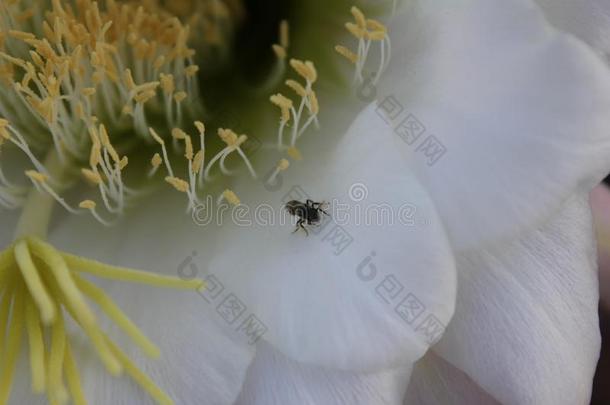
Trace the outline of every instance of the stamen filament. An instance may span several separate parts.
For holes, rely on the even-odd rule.
[[[28,289],[41,314],[42,322],[46,325],[52,324],[55,319],[56,313],[56,308],[49,294],[46,290],[41,279],[37,269],[34,264],[26,241],[21,239],[15,246],[15,259],[22,274]]]
[[[105,337],[106,341],[112,352],[119,360],[121,364],[134,381],[136,381],[158,404],[165,405],[172,405],[174,402],[159,388],[155,384],[151,379],[141,372],[125,354],[120,350],[118,346],[111,341],[106,335]]]
[[[93,275],[97,277],[119,281],[136,283],[148,285],[156,287],[160,287],[189,290],[197,290],[206,286],[201,280],[184,280],[174,277],[164,276],[126,268],[103,264],[95,261],[64,253],[63,256],[69,267],[76,271]]]
[[[12,287],[16,289],[13,294],[12,304],[12,311],[10,323],[8,327],[8,335],[5,349],[2,354],[3,361],[0,365],[0,404],[6,404],[10,395],[17,360],[20,352],[22,341],[22,333],[24,325],[24,297],[23,286],[19,285]]]
[[[78,276],[75,276],[76,283],[83,293],[95,302],[107,315],[113,321],[142,349],[145,354],[152,358],[158,358],[160,355],[160,349],[150,341],[140,330],[102,290],[91,283]]]
[[[28,299],[26,302],[26,324],[27,328],[30,358],[30,370],[32,377],[32,389],[35,393],[40,394],[44,392],[46,387],[45,359],[43,333],[40,327],[41,320],[38,314],[36,306],[32,299]]]

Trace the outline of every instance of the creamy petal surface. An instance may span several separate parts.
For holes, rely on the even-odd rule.
[[[598,291],[597,268],[590,209],[585,196],[577,196],[564,206],[560,214],[542,228],[510,244],[502,245],[490,250],[458,255],[458,295],[456,313],[443,338],[435,348],[435,352],[466,373],[485,390],[502,403],[534,404],[543,403],[565,404],[588,403],[591,390],[591,386],[600,347],[600,335],[598,323]]]
[[[378,98],[394,97],[404,112],[390,123],[405,139],[414,155],[412,162],[423,185],[428,191],[446,225],[453,244],[458,250],[474,248],[483,243],[515,237],[521,231],[534,228],[545,221],[576,190],[589,191],[606,173],[610,151],[610,71],[602,59],[587,46],[573,37],[553,29],[537,6],[526,0],[462,0],[454,2],[436,1],[418,1],[395,18],[390,28],[396,48],[392,65]],[[415,120],[426,129],[424,133],[409,126]],[[395,116],[401,110],[388,107]]]
[[[404,159],[401,141],[386,129],[374,106],[370,106],[361,114],[337,145],[328,140],[329,146],[291,168],[282,179],[282,189],[270,190],[261,183],[235,186],[237,194],[249,197],[241,202],[250,210],[251,224],[226,225],[220,240],[225,243],[211,261],[210,270],[242,300],[269,328],[264,338],[290,358],[306,363],[332,368],[371,371],[409,364],[417,360],[440,335],[453,312],[455,285],[455,272],[453,258],[443,229],[427,194],[409,172]],[[277,213],[283,211],[282,205],[288,200],[309,198],[330,203],[329,215],[320,226],[309,228],[309,237],[303,231],[293,234],[294,226],[289,217],[287,223],[264,224],[256,219],[257,204],[267,204]],[[378,215],[386,219],[373,218]]]

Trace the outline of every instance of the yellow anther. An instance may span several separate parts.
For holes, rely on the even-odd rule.
[[[203,135],[205,132],[205,125],[200,121],[195,121],[194,124],[199,132],[200,135]]]
[[[151,161],[151,165],[155,168],[157,168],[161,165],[163,161],[159,153],[155,153],[152,158]]]
[[[290,163],[287,159],[283,158],[278,162],[277,169],[280,171],[284,171],[288,169],[290,165]]]
[[[279,93],[270,97],[270,101],[277,106],[283,109],[289,109],[293,107],[293,105],[292,100],[286,97]]]
[[[195,155],[193,159],[193,171],[194,173],[198,173],[202,167],[203,162],[204,158],[204,152],[203,150],[199,150]]]
[[[139,104],[144,104],[154,97],[155,97],[156,93],[154,90],[150,90],[139,94],[134,97],[134,100]]]
[[[306,97],[307,95],[306,89],[299,83],[294,80],[288,80],[284,83],[289,87],[297,94],[301,97]]]
[[[8,120],[0,118],[0,146],[4,141],[8,141],[10,138],[10,134],[8,131],[8,127],[9,123]]]
[[[184,139],[185,141],[185,157],[190,161],[194,160],[193,159],[194,154],[192,142],[190,136],[186,135]]]
[[[365,29],[360,27],[353,23],[349,22],[345,24],[346,29],[355,37],[358,39],[363,39],[365,38],[367,33]]]
[[[93,210],[96,208],[96,204],[94,201],[90,200],[84,200],[79,203],[79,207],[83,209],[92,210]]]
[[[123,170],[128,164],[128,157],[126,156],[124,156],[118,163],[119,170]]]
[[[241,204],[240,200],[237,196],[232,190],[226,189],[223,193],[222,195],[225,200],[230,203],[230,204],[236,206]]]
[[[164,145],[165,143],[163,139],[159,136],[155,130],[151,127],[150,129],[149,127],[149,132],[153,139],[161,145]]]
[[[173,75],[169,74],[160,74],[161,87],[166,94],[170,94],[174,92],[175,88],[175,85]]]
[[[309,82],[314,83],[317,79],[317,72],[312,62],[309,61],[305,62],[295,59],[291,59],[290,64],[293,69],[302,77],[309,81]]]
[[[131,91],[136,87],[136,85],[133,79],[133,77],[130,69],[126,69],[123,75],[123,79],[126,85],[128,90]]]
[[[302,155],[298,149],[296,147],[292,146],[287,149],[287,154],[294,160],[298,161],[302,160]]]
[[[353,52],[344,46],[338,44],[335,48],[336,52],[338,53],[347,59],[354,64],[356,64],[357,63],[359,59],[357,55]]]
[[[287,20],[282,20],[280,23],[279,30],[280,46],[285,49],[288,49],[289,45],[289,24]]]
[[[81,172],[87,181],[94,185],[98,185],[103,182],[102,181],[100,174],[92,170],[86,168],[82,168],[84,169],[81,169]]]
[[[87,97],[92,96],[95,94],[96,94],[96,89],[92,87],[88,87],[90,88],[85,88],[82,90],[82,94]]]
[[[174,139],[181,140],[187,138],[187,135],[182,129],[178,128],[174,128],[173,130],[172,128],[171,134]]]
[[[364,28],[366,27],[366,19],[364,15],[360,9],[355,6],[351,7],[351,12],[356,22],[359,27]]]
[[[368,38],[375,41],[381,41],[385,39],[387,34],[385,31],[372,31],[368,32]]]
[[[29,32],[25,32],[16,30],[9,30],[8,32],[10,36],[23,41],[29,41],[34,40],[36,39],[35,35]]]
[[[97,145],[99,146],[93,146],[91,150],[90,157],[90,166],[93,167],[97,167],[100,163],[102,160],[101,150],[101,146]]]
[[[310,105],[310,110],[313,115],[315,115],[319,113],[319,103],[316,95],[313,91],[309,93],[308,97]]]
[[[238,140],[238,136],[235,132],[230,129],[219,128],[218,130],[218,134],[221,139],[229,146],[232,146],[236,144]]]
[[[282,115],[281,119],[284,123],[289,121],[291,116],[290,111],[293,106],[293,102],[291,100],[279,93],[270,97],[270,101],[281,109],[281,113]]]
[[[137,86],[133,89],[134,92],[139,93],[156,90],[161,82],[156,81],[152,81],[152,82],[145,83]]]
[[[387,27],[382,23],[376,20],[372,19],[368,19],[366,22],[366,26],[369,31],[379,31],[384,33],[385,35],[387,32]]]
[[[189,183],[181,179],[176,177],[171,177],[169,176],[165,178],[165,181],[171,185],[178,191],[183,193],[187,193],[189,190]]]
[[[174,100],[179,103],[183,101],[183,100],[187,98],[187,93],[183,91],[179,91],[181,92],[177,92],[174,96]]]
[[[37,171],[33,170],[27,170],[26,172],[25,170],[25,175],[32,180],[39,183],[46,183],[48,180],[48,176],[45,175]]]
[[[159,55],[153,64],[153,67],[158,70],[159,69],[165,64],[166,60],[166,59],[164,55]]]
[[[276,44],[274,44],[273,43],[272,48],[277,58],[282,60],[286,58],[287,57],[287,53],[285,48],[280,45]]]
[[[185,73],[187,77],[192,77],[196,75],[199,70],[199,66],[195,65],[192,65],[185,68]]]
[[[122,114],[125,115],[132,115],[133,113],[133,107],[130,105],[125,105],[122,109]]]

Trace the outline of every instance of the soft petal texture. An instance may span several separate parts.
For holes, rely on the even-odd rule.
[[[256,357],[248,372],[246,381],[236,405],[375,405],[388,405],[401,404],[409,374],[409,367],[385,371],[373,374],[359,374],[347,371],[339,371],[304,365],[288,358],[276,351],[270,346],[266,344],[258,348]]]
[[[452,316],[455,296],[455,268],[448,242],[430,199],[408,170],[399,145],[401,141],[386,129],[373,105],[362,112],[336,146],[325,136],[327,148],[321,149],[319,141],[314,156],[305,153],[306,159],[287,170],[281,190],[267,191],[260,182],[237,185],[237,195],[247,196],[251,220],[257,203],[270,204],[278,215],[287,199],[305,200],[304,191],[314,200],[332,202],[331,220],[324,226],[310,228],[309,238],[302,232],[291,234],[295,226],[289,218],[287,223],[263,224],[256,220],[250,225],[225,224],[218,252],[210,262],[210,270],[244,302],[252,312],[269,327],[264,338],[291,358],[305,363],[333,368],[368,372],[410,364],[422,356],[432,342],[442,334],[443,327]],[[393,213],[393,224],[365,224],[364,213],[376,204],[383,204]],[[413,313],[403,313],[406,304],[416,305]],[[398,306],[405,320],[395,310]]]
[[[448,229],[449,236],[457,250],[476,248],[480,244],[504,239],[509,240],[525,229],[531,229],[545,222],[569,196],[578,191],[589,191],[608,171],[610,150],[610,71],[601,59],[587,46],[570,35],[559,32],[551,27],[538,7],[526,0],[462,0],[456,1],[420,0],[394,19],[390,32],[396,46],[394,60],[378,96],[381,100],[393,95],[404,108],[403,114],[391,122],[414,143],[403,145],[414,153],[413,165],[423,185],[427,189]],[[410,112],[427,130],[417,140],[399,124]],[[432,139],[433,134],[446,151],[435,163],[433,149],[426,149]],[[433,159],[428,159],[425,150],[433,154]]]
[[[122,331],[100,314],[100,321],[109,334],[144,372],[178,404],[231,404],[237,398],[248,367],[254,356],[255,347],[247,343],[247,337],[225,322],[215,309],[214,302],[208,303],[198,292],[158,289],[141,285],[102,280],[89,278],[105,290],[134,322],[161,350],[161,356],[158,360],[148,359]],[[116,228],[101,229],[92,218],[85,216],[65,216],[59,211],[61,219],[48,238],[57,248],[109,263],[178,277],[181,264],[191,257],[195,268],[185,267],[180,275],[205,277],[206,252],[197,249],[206,234],[176,207],[184,207],[183,196],[176,193],[165,193],[127,218]],[[86,395],[90,404],[151,404],[151,398],[127,377],[115,378],[105,372],[89,343],[78,329],[71,334]],[[23,355],[13,395],[14,403],[35,403],[30,390],[30,379],[27,358]],[[166,207],[175,207],[169,212]]]
[[[578,196],[566,203],[559,215],[540,229],[512,243],[488,250],[458,256],[458,296],[455,314],[443,338],[433,350],[456,367],[464,371],[480,386],[504,404],[586,404],[589,400],[593,376],[600,349],[600,336],[597,313],[598,299],[597,269],[590,208],[585,196]]]
[[[496,400],[483,390],[462,371],[456,368],[437,355],[433,351],[429,351],[423,358],[416,363],[413,369],[404,401],[404,405],[434,405],[441,404],[464,405],[495,405],[499,404]]]
[[[545,12],[550,22],[558,28],[571,33],[575,35],[595,48],[606,53],[610,52],[610,3],[606,0],[536,0]]]

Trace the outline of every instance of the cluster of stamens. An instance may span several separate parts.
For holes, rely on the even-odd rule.
[[[354,79],[354,83],[358,85],[365,83],[364,70],[373,44],[378,44],[380,58],[378,66],[376,71],[372,73],[370,84],[374,86],[377,85],[384,71],[386,70],[391,58],[391,43],[388,34],[387,27],[382,23],[373,19],[367,19],[362,11],[354,6],[351,11],[355,21],[346,23],[345,26],[349,33],[358,40],[358,46],[356,52],[343,45],[337,45],[334,50],[355,65]]]
[[[199,143],[199,149],[196,153],[191,136],[181,129],[175,127],[171,132],[172,137],[175,142],[183,144],[184,156],[187,162],[187,175],[182,177],[177,175],[172,166],[165,140],[153,128],[149,128],[150,136],[161,146],[161,154],[156,153],[151,160],[152,167],[148,176],[154,176],[162,165],[166,171],[165,181],[180,192],[186,194],[188,201],[187,213],[190,213],[202,203],[198,193],[204,186],[206,182],[211,180],[210,172],[217,164],[224,175],[229,176],[233,174],[226,166],[226,158],[235,153],[244,161],[252,177],[257,178],[256,172],[242,147],[249,137],[244,134],[238,135],[231,129],[218,128],[218,135],[226,146],[206,163],[205,130],[204,124],[196,120],[194,124],[198,131]],[[238,198],[225,198],[228,202],[235,205],[239,205]]]
[[[304,61],[293,59],[289,62],[294,71],[305,81],[304,85],[295,80],[289,79],[284,83],[301,99],[295,103],[292,98],[287,97],[280,93],[271,96],[270,101],[280,109],[281,114],[277,137],[277,147],[279,151],[286,151],[290,157],[296,160],[301,160],[301,155],[296,146],[298,139],[305,133],[312,123],[318,126],[318,122],[319,106],[318,99],[313,87],[317,80],[318,76],[315,66],[311,61]],[[285,129],[290,126],[289,144],[285,144]]]
[[[107,0],[103,12],[93,0],[77,0],[74,7],[69,3],[53,0],[51,10],[43,21],[40,35],[20,30],[14,26],[17,19],[5,18],[0,26],[3,34],[0,51],[2,81],[9,91],[0,91],[0,144],[8,142],[18,147],[29,158],[35,169],[29,176],[36,186],[47,191],[53,189],[52,180],[32,151],[53,148],[64,165],[88,161],[90,167],[83,169],[84,178],[99,188],[101,200],[109,214],[120,215],[125,207],[125,199],[133,193],[124,185],[121,173],[128,163],[125,156],[120,158],[116,150],[127,150],[137,136],[148,139],[149,115],[163,113],[169,126],[176,126],[182,123],[185,109],[182,105],[188,96],[198,94],[197,75],[198,66],[193,63],[194,50],[188,47],[189,30],[175,17],[160,13],[151,13],[141,6]],[[14,209],[23,202],[23,190],[9,183],[0,168],[0,205]],[[88,210],[102,223],[108,223],[95,210],[95,203],[90,200],[83,201],[78,208],[67,207],[61,198],[56,199],[72,212]],[[0,5],[7,13],[9,5]],[[197,105],[196,97],[190,105]]]
[[[197,80],[199,66],[195,64],[193,45],[205,53],[212,48],[226,50],[241,8],[239,0],[149,0],[144,2],[104,0],[101,8],[95,0],[50,0],[51,9],[43,13],[44,0],[0,0],[0,153],[21,152],[30,162],[25,174],[36,189],[73,214],[89,213],[103,225],[112,225],[139,192],[125,184],[130,153],[142,142],[157,145],[161,150],[153,155],[147,176],[163,178],[168,185],[187,196],[189,213],[201,205],[203,188],[219,175],[232,176],[231,159],[242,161],[252,179],[258,176],[244,149],[249,136],[219,127],[220,150],[206,142],[206,129],[202,121],[194,121],[195,137],[183,128],[197,116],[204,116]],[[8,400],[22,341],[28,342],[33,392],[47,394],[50,403],[86,403],[66,325],[70,318],[84,331],[109,374],[116,375],[126,372],[159,403],[171,403],[170,398],[142,373],[101,329],[87,301],[92,301],[150,357],[158,357],[159,351],[101,289],[85,279],[83,275],[170,288],[202,289],[201,281],[187,281],[109,266],[61,252],[18,227],[16,242],[0,255],[0,405]],[[278,43],[271,46],[278,62],[267,83],[273,87],[282,82],[288,65],[299,76],[284,83],[296,96],[288,97],[278,92],[270,99],[281,111],[276,148],[294,161],[302,158],[296,143],[312,125],[318,126],[319,103],[314,87],[319,77],[313,62],[288,58],[289,28],[287,21],[280,22]],[[0,206],[14,209],[38,200],[51,201],[8,180],[0,159]],[[71,204],[61,195],[76,182],[79,177],[97,190],[98,198]],[[228,188],[219,195],[217,202],[240,205],[240,198]],[[269,181],[290,167],[288,158],[281,158]],[[191,35],[192,29],[202,33],[204,46]],[[363,40],[379,36],[368,31]],[[366,20],[366,28],[376,27],[372,20]],[[182,155],[176,163],[173,156]]]
[[[159,404],[172,404],[171,399],[148,378],[109,337],[99,326],[96,316],[87,301],[91,301],[151,358],[159,357],[160,351],[120,309],[106,293],[85,278],[86,274],[101,278],[160,287],[195,290],[203,287],[202,282],[196,280],[186,281],[172,277],[166,277],[124,268],[113,267],[58,251],[46,242],[34,237],[17,240],[8,250],[0,254],[0,404],[5,404],[9,398],[17,361],[24,341],[28,343],[32,390],[38,394],[46,393],[50,403],[64,404],[71,400],[76,404],[86,404],[74,355],[70,337],[66,332],[67,316],[71,317],[89,339],[99,359],[111,375],[118,376],[125,372],[132,378]]]
[[[245,17],[244,5],[238,0],[149,0],[149,7],[159,10],[166,11],[180,18],[183,23],[191,28],[192,35],[191,42],[197,49],[200,57],[205,58],[212,57],[216,59],[228,56],[231,42],[237,29]]]

